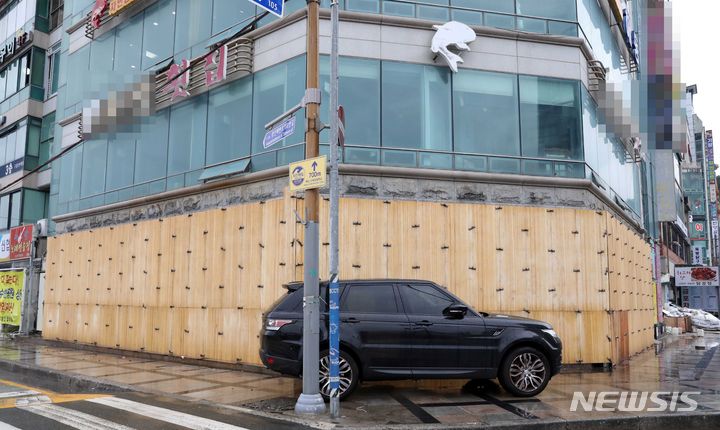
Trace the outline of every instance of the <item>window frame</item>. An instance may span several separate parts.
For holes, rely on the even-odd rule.
[[[0,199],[7,197],[8,201],[7,214],[0,214],[0,221],[5,217],[5,222],[0,224],[0,231],[10,230],[12,228],[17,226],[22,225],[23,201],[22,194],[23,196],[23,188],[19,188],[1,195],[0,194]],[[16,199],[19,195],[20,202],[19,203],[19,215],[18,224],[13,225],[12,218],[13,209],[16,204],[17,206]]]
[[[443,317],[443,314],[437,315],[422,313],[411,313],[409,307],[405,302],[402,291],[404,287],[410,288],[411,285],[418,286],[427,286],[433,288],[434,290],[450,300],[450,305],[457,303],[462,303],[461,301],[433,283],[427,282],[403,282],[396,284],[398,290],[397,293],[402,304],[403,310],[408,317],[413,316],[422,316]]]
[[[59,86],[52,93],[52,86],[54,82],[55,67],[59,67],[58,61],[56,61],[55,56],[59,59],[62,57],[61,53],[61,42],[59,42],[47,49],[46,53],[45,82],[45,100],[49,100],[51,98],[56,96],[58,92]]]
[[[344,284],[344,287],[341,292],[339,307],[341,313],[372,315],[401,315],[405,313],[399,299],[395,284],[386,282],[379,281],[377,282],[349,282]],[[390,290],[395,301],[395,312],[393,313],[384,312],[352,311],[343,309],[348,300],[353,288],[361,286],[367,286],[371,288],[385,288]]]
[[[48,5],[48,32],[51,32],[56,29],[62,26],[64,15],[64,0],[49,0]],[[57,17],[54,21],[53,17]],[[57,3],[54,5],[52,4]]]

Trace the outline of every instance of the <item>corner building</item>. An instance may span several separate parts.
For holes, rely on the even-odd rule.
[[[616,363],[652,344],[656,302],[649,246],[644,233],[642,161],[618,125],[603,119],[614,116],[598,103],[608,82],[622,87],[633,83],[638,65],[630,23],[615,25],[637,8],[631,3],[588,0],[435,0],[431,1],[347,0],[340,4],[340,102],[347,112],[346,143],[341,167],[340,272],[343,279],[394,277],[432,280],[456,293],[478,310],[520,315],[550,321],[565,342],[564,363]],[[271,148],[263,149],[264,124],[299,102],[305,90],[305,1],[289,0],[285,19],[267,18],[245,36],[227,41],[225,75],[208,79],[200,62],[179,79],[181,95],[161,89],[170,67],[211,54],[212,44],[236,33],[258,12],[249,2],[233,0],[181,1],[131,1],[114,14],[112,4],[93,18],[94,1],[77,0],[66,6],[62,54],[67,66],[61,89],[54,152],[76,144],[84,123],[83,103],[107,96],[109,82],[140,82],[140,72],[153,75],[157,108],[151,118],[139,118],[131,130],[83,140],[54,165],[50,201],[54,235],[48,242],[44,337],[121,349],[257,365],[261,316],[283,293],[282,283],[302,279],[303,230],[293,213],[303,213],[302,195],[288,192],[287,163],[304,158],[303,120],[294,134]],[[453,19],[471,26],[477,35],[456,75],[430,51],[433,26]],[[321,14],[321,79],[323,120],[327,123],[330,37],[329,2],[323,0]],[[328,190],[321,190],[321,277],[327,273]],[[328,154],[328,131],[321,133],[321,153]]]

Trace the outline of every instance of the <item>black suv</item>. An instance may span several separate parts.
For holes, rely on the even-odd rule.
[[[341,350],[340,359],[341,399],[348,396],[362,380],[433,379],[491,379],[497,377],[504,388],[515,396],[528,397],[540,393],[561,367],[561,341],[549,324],[525,318],[477,313],[447,290],[428,281],[408,280],[364,280],[342,282],[340,289],[341,326],[340,331]],[[302,323],[303,283],[286,284],[288,293],[277,301],[264,317],[260,357],[267,367],[281,373],[297,376],[302,372]],[[320,283],[320,292],[325,308],[321,316],[320,391],[325,398],[329,393],[329,365],[327,319],[327,283]]]

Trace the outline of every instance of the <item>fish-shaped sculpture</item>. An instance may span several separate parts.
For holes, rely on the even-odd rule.
[[[450,51],[449,47],[454,45],[459,51],[469,51],[470,49],[467,44],[473,42],[476,38],[476,34],[471,28],[464,24],[456,21],[451,21],[441,25],[434,25],[433,28],[437,31],[432,40],[431,48],[432,52],[441,55],[453,72],[458,72],[458,64],[464,62],[460,55]]]

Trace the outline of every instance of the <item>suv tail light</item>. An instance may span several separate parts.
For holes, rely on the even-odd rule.
[[[294,322],[293,320],[279,319],[268,319],[266,323],[265,329],[271,331],[276,331],[280,329],[282,327],[288,324],[290,324]]]

